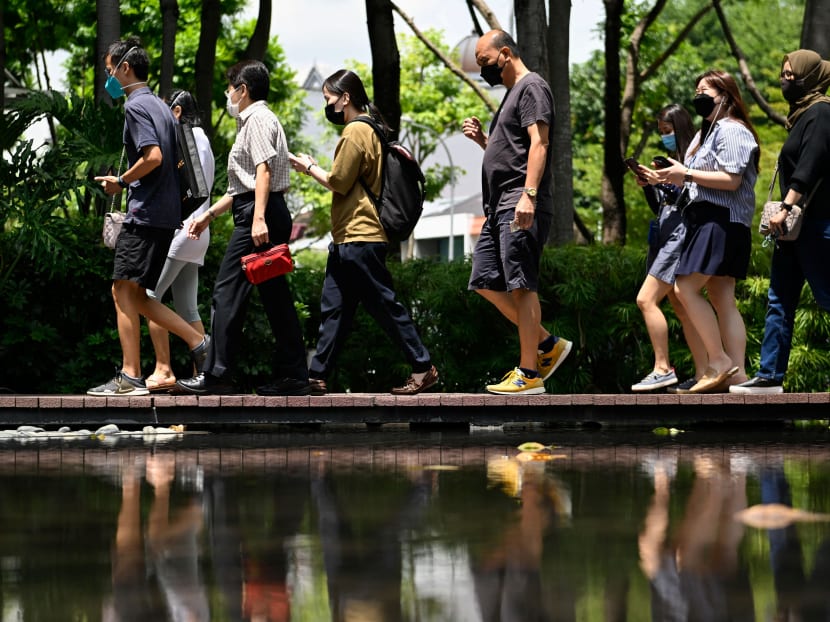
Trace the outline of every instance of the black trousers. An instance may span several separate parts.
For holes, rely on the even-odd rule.
[[[430,355],[420,338],[408,311],[396,299],[391,276],[385,263],[387,248],[385,243],[356,242],[330,245],[321,299],[321,323],[317,351],[311,362],[310,373],[312,377],[324,379],[331,373],[339,353],[352,327],[353,319],[359,304],[363,303],[367,311],[402,350],[414,373],[427,372],[431,366]]]
[[[249,296],[253,287],[241,269],[241,258],[255,251],[251,234],[254,209],[254,192],[234,196],[233,209],[234,228],[218,273],[213,293],[211,316],[211,348],[204,371],[217,378],[227,377],[230,371],[240,343]],[[280,276],[257,285],[258,290],[276,343],[273,355],[273,375],[274,379],[291,378],[305,381],[308,377],[305,348],[292,294],[285,276]],[[282,193],[271,193],[265,213],[270,242],[274,244],[288,243],[292,222]]]

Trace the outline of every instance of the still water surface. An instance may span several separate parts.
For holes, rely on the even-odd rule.
[[[759,434],[688,431],[675,437],[658,437],[648,432],[583,432],[530,429],[415,433],[403,430],[178,436],[162,443],[157,439],[0,445],[0,609],[3,621],[231,620],[337,622],[451,621],[828,620],[830,613],[830,454],[827,426],[803,430],[769,430]],[[521,452],[516,448],[529,440],[548,446],[538,452]]]

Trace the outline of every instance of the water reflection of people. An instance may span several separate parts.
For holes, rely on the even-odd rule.
[[[501,530],[500,537],[471,559],[477,600],[483,622],[524,622],[536,620],[575,620],[575,605],[572,591],[561,584],[567,578],[558,573],[542,577],[542,561],[546,538],[561,516],[569,512],[567,497],[558,481],[545,471],[545,462],[518,462],[514,459],[505,460],[501,459],[488,463],[488,476],[498,471],[497,478],[506,490],[518,498],[520,504],[510,522]]]
[[[401,622],[402,533],[419,522],[429,500],[430,490],[428,478],[420,476],[411,483],[402,483],[399,477],[375,474],[350,473],[321,475],[312,480],[311,491],[318,512],[320,535],[327,578],[331,619],[335,622]]]
[[[794,522],[783,527],[767,530],[770,547],[770,557],[778,603],[775,620],[797,620],[805,622],[826,622],[830,617],[830,568],[830,538],[825,538],[818,548],[814,560],[813,572],[808,576],[805,572],[801,543]],[[761,501],[766,504],[792,505],[790,488],[782,466],[765,468],[761,472]]]
[[[655,622],[670,621],[689,621],[754,620],[754,608],[747,570],[739,562],[738,548],[744,533],[744,526],[733,518],[735,513],[747,506],[745,473],[730,470],[730,466],[701,455],[694,459],[695,478],[682,519],[672,544],[666,545],[669,523],[670,480],[664,466],[657,463],[654,474],[654,496],[638,541],[641,568],[651,584],[652,618]]]
[[[255,622],[288,622],[291,618],[291,597],[288,578],[289,566],[288,542],[296,535],[307,512],[308,478],[294,473],[281,473],[277,475],[265,475],[253,481],[250,477],[215,477],[206,484],[208,503],[207,534],[213,557],[213,580],[220,594],[216,601],[222,612],[215,612],[217,618]]]
[[[148,456],[146,464],[146,479],[154,491],[147,523],[146,542],[142,527],[140,493],[142,480],[133,465],[126,467],[122,475],[122,503],[119,511],[112,565],[113,594],[111,600],[105,603],[103,620],[112,622],[157,620],[198,621],[210,619],[207,595],[199,571],[199,554],[198,537],[202,526],[201,505],[198,498],[192,498],[171,513],[170,503],[171,489],[175,474],[175,458],[171,455]]]

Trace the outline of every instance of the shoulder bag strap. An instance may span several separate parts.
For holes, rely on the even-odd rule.
[[[119,211],[123,211],[119,209],[116,211],[116,202],[122,193],[117,193],[112,195],[111,200],[110,212]],[[117,174],[120,177],[121,170],[125,154],[125,146],[122,146],[122,150],[120,158],[119,163]]]

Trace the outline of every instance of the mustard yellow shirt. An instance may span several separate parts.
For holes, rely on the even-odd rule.
[[[373,203],[362,187],[359,179],[361,176],[376,196],[380,193],[382,174],[382,146],[373,128],[366,123],[357,122],[346,125],[336,147],[333,164],[327,180],[333,189],[331,213],[332,225],[332,236],[335,244],[351,242],[388,242]]]

